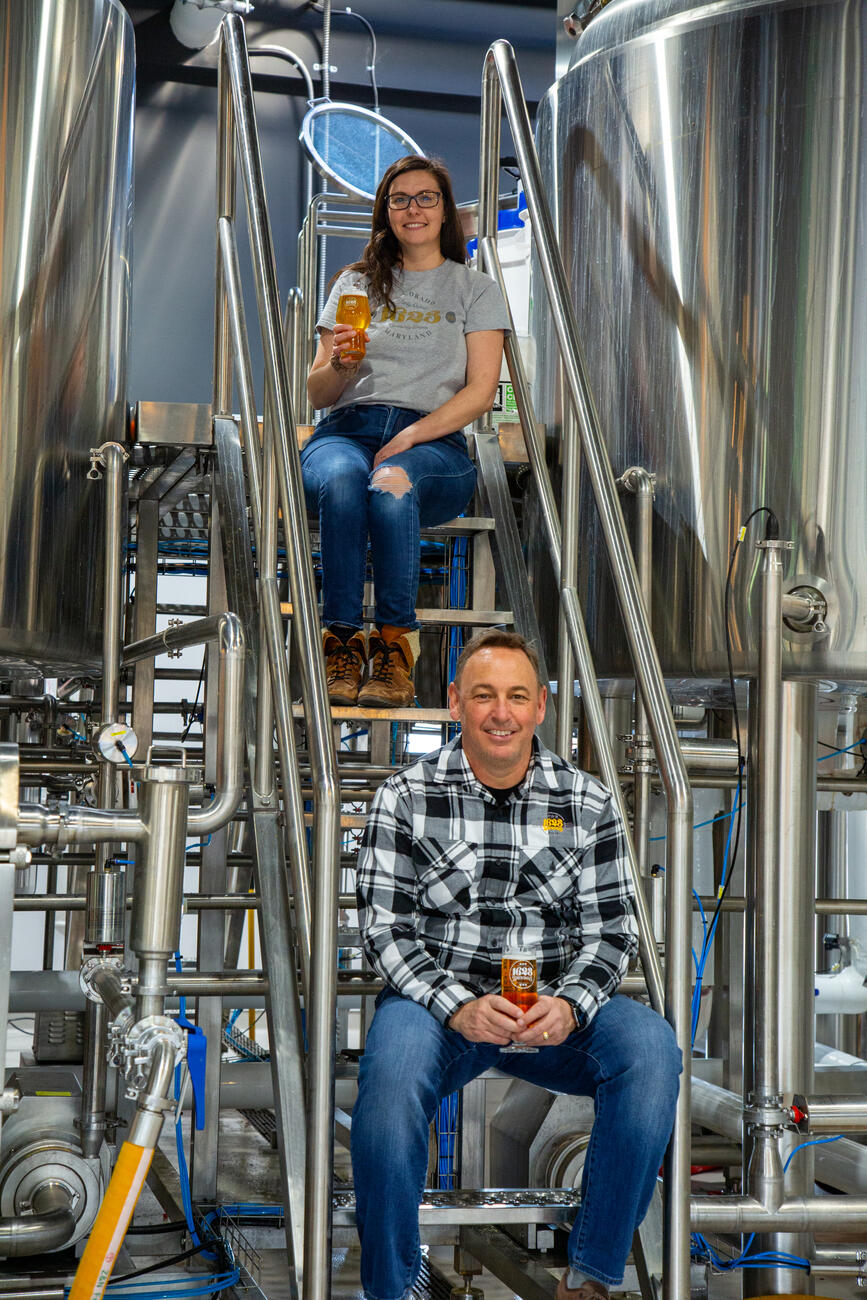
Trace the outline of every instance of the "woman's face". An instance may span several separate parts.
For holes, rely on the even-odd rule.
[[[386,207],[389,224],[402,249],[420,250],[432,245],[440,249],[440,233],[444,218],[443,198],[438,180],[432,172],[425,170],[415,170],[406,172],[396,177],[389,187],[389,196],[401,195],[411,197],[424,193],[434,193],[439,195],[436,206],[423,208],[413,201],[407,208]]]

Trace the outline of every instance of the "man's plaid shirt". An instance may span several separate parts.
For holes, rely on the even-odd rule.
[[[576,1007],[585,1024],[615,991],[637,946],[637,929],[631,909],[623,828],[608,791],[586,774],[544,748],[536,737],[526,779],[503,805],[475,778],[458,739],[384,782],[373,802],[362,841],[357,884],[360,926],[366,952],[375,969],[395,990],[425,1006],[444,1024],[461,1005],[500,988],[500,958],[505,945],[518,943],[538,950],[538,992],[563,996]]]

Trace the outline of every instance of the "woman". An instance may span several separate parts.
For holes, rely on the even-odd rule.
[[[411,706],[415,694],[410,675],[420,649],[415,607],[419,570],[420,529],[444,522],[463,511],[474,493],[475,473],[461,429],[491,407],[499,377],[508,312],[494,280],[466,267],[464,240],[448,174],[439,161],[411,155],[389,166],[375,195],[371,237],[360,259],[338,276],[318,323],[319,343],[307,383],[312,406],[331,409],[317,426],[301,457],[308,507],[319,511],[323,581],[323,641],[330,701],[337,704],[388,707]],[[347,356],[355,330],[334,320],[340,295],[360,286],[367,291],[372,313],[366,355],[359,363]],[[367,646],[363,629],[362,603],[368,537],[371,547],[375,594],[375,625]],[[368,681],[360,685],[370,654]]]

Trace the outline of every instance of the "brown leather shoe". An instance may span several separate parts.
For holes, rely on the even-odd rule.
[[[325,628],[323,632],[323,652],[325,656],[326,679],[330,704],[342,706],[353,706],[357,704],[359,689],[367,659],[367,652],[364,631],[357,631],[345,642],[335,631]]]
[[[594,1279],[587,1279],[577,1288],[568,1288],[567,1281],[569,1274],[568,1269],[558,1284],[556,1295],[556,1300],[610,1300],[610,1294],[607,1287]]]
[[[389,708],[408,707],[413,704],[415,694],[410,675],[419,654],[419,631],[385,625],[370,634],[368,650],[370,667],[368,678],[358,696],[359,706]]]

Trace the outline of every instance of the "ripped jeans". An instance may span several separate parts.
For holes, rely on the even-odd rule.
[[[382,404],[356,404],[336,410],[322,419],[300,455],[307,508],[318,512],[323,580],[323,624],[340,623],[359,630],[363,625],[363,591],[366,572],[366,550],[369,537],[374,580],[376,624],[413,629],[418,627],[415,605],[419,576],[420,530],[451,520],[465,509],[475,489],[476,471],[467,454],[465,437],[459,431],[419,444],[390,458],[371,472],[376,452],[402,430],[426,413]],[[400,467],[407,482],[398,475],[381,474],[386,467]],[[389,486],[376,484],[382,476]]]

